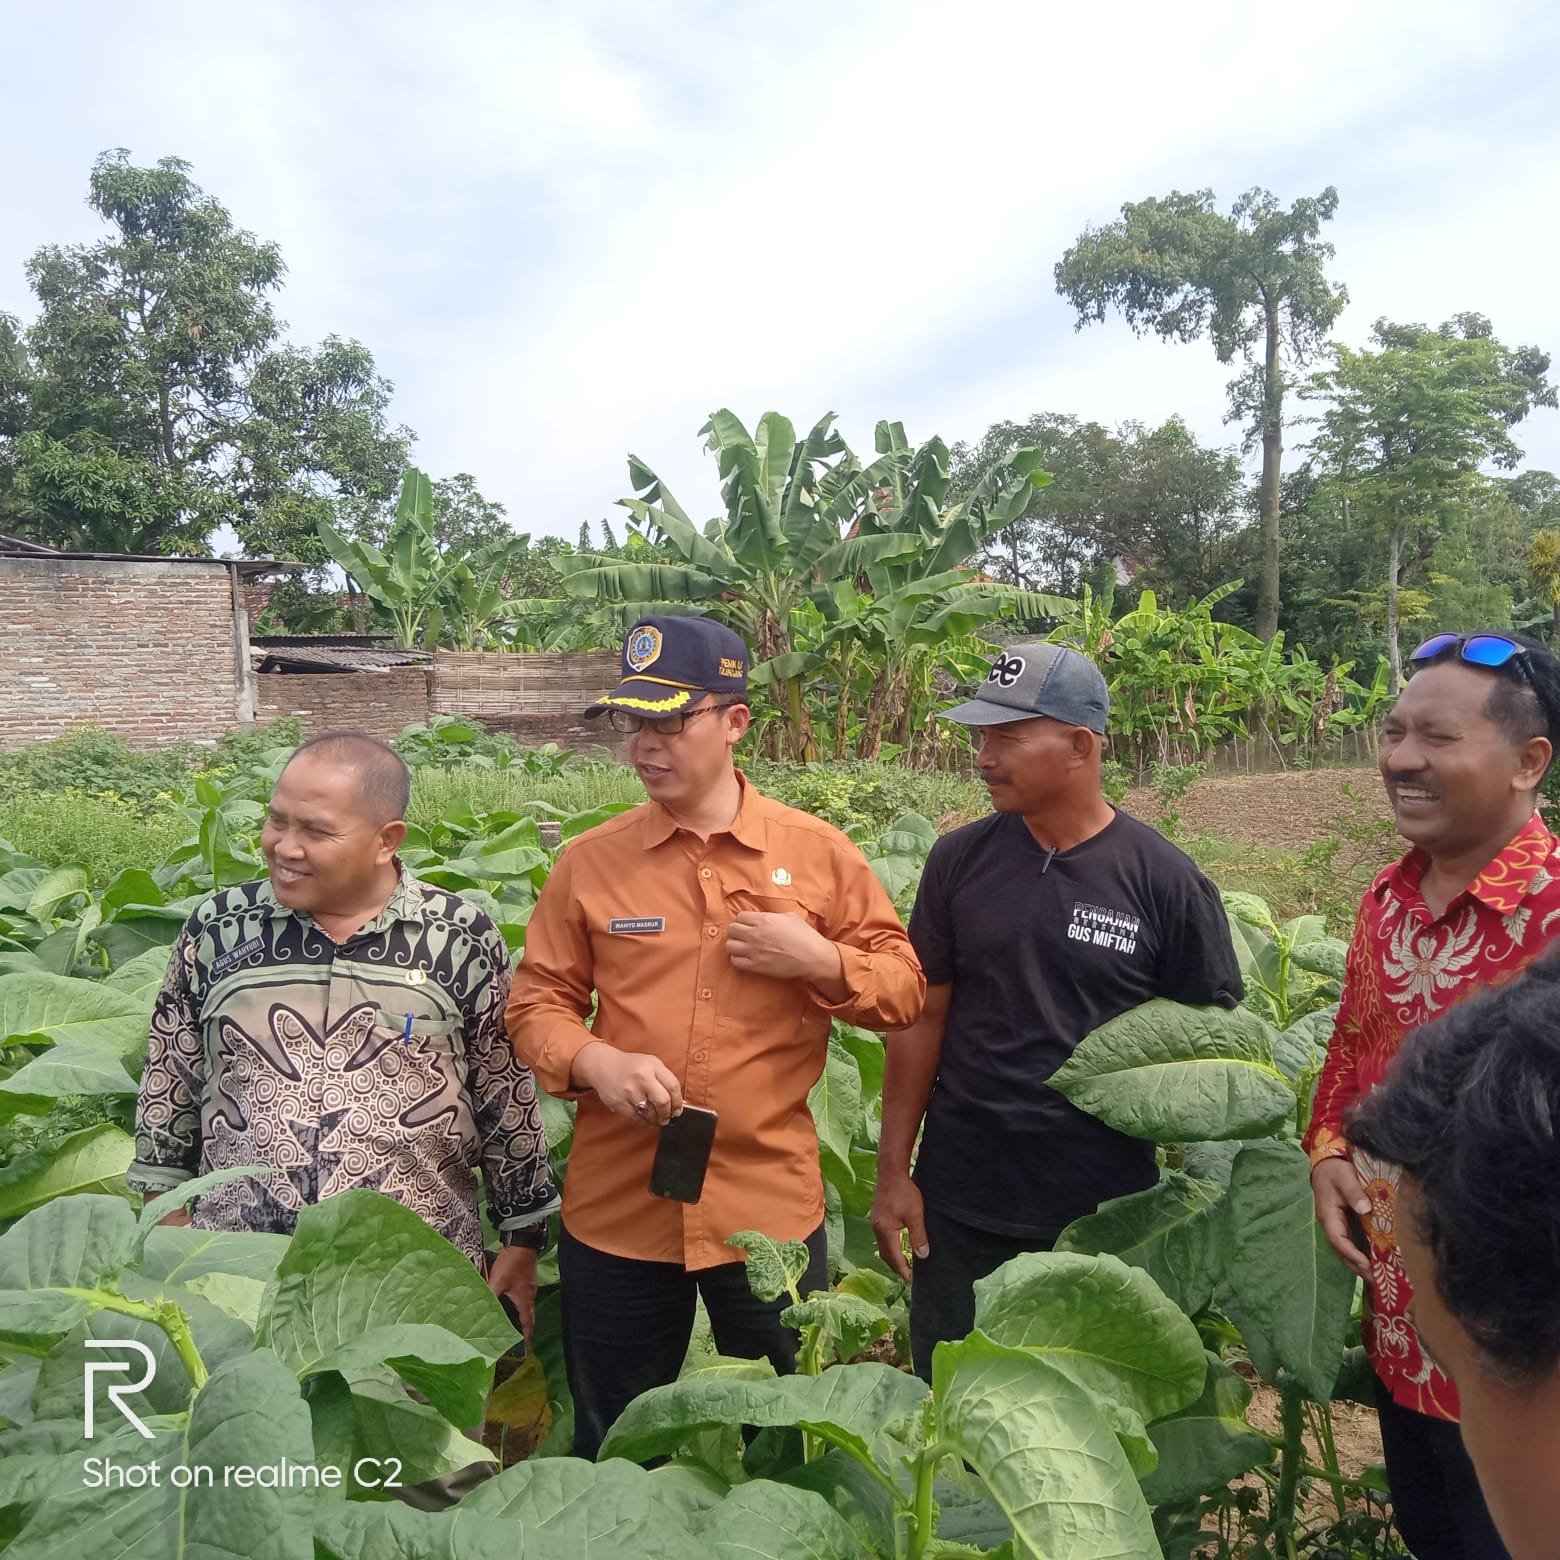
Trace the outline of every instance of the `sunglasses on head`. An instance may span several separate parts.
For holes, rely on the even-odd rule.
[[[1524,646],[1504,636],[1489,634],[1466,636],[1453,633],[1441,633],[1425,641],[1409,657],[1410,662],[1416,664],[1434,660],[1456,647],[1460,659],[1468,664],[1496,670],[1512,663],[1526,677],[1527,652]]]

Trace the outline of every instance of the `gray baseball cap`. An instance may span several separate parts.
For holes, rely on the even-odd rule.
[[[1050,642],[1016,645],[1005,649],[997,656],[975,698],[940,713],[941,718],[973,726],[995,725],[1042,716],[1104,734],[1109,704],[1108,686],[1096,665],[1079,651]]]

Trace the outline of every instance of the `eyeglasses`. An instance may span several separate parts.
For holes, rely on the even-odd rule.
[[[687,722],[703,714],[730,708],[739,701],[729,701],[699,708],[685,714],[681,713],[653,718],[643,717],[617,708],[608,708],[607,719],[613,729],[622,735],[633,735],[647,729],[658,735],[675,736],[682,732]]]
[[[1461,661],[1489,669],[1498,669],[1510,664],[1525,679],[1529,679],[1526,649],[1514,640],[1494,634],[1466,636],[1450,633],[1444,633],[1432,637],[1420,645],[1409,658],[1413,665],[1437,659],[1455,646]]]

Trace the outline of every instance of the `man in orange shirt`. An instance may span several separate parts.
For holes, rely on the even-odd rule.
[[[708,619],[672,616],[641,619],[623,645],[623,682],[590,709],[630,736],[629,755],[649,794],[647,803],[580,836],[562,854],[535,907],[507,1016],[512,1043],[548,1092],[579,1101],[564,1196],[560,1262],[566,1368],[575,1405],[575,1455],[594,1457],[614,1420],[636,1395],[676,1378],[689,1342],[697,1295],[703,1298],[720,1352],[794,1368],[796,1339],[778,1321],[783,1304],[757,1301],[727,1237],[743,1229],[807,1242],[812,1258],[803,1291],[827,1284],[823,1191],[808,1093],[824,1067],[831,1017],[876,1029],[903,1028],[919,1015],[925,980],[894,907],[857,847],[832,826],[760,795],[734,765],[733,750],[748,727],[746,647],[738,635]],[[686,1103],[719,1113],[707,1173],[698,1202],[669,1201],[648,1191],[658,1132]]]

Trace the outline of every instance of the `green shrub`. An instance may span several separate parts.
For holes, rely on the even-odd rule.
[[[86,724],[53,741],[30,746],[0,757],[0,801],[36,792],[58,796],[68,792],[106,796],[135,809],[156,811],[160,793],[180,789],[187,781],[194,755],[190,749],[182,748],[146,752],[132,748],[123,737]]]
[[[846,830],[856,826],[876,835],[905,813],[917,813],[935,822],[953,813],[984,813],[990,807],[986,788],[973,778],[944,772],[918,770],[887,762],[826,762],[803,766],[775,763],[739,755],[742,766],[758,787],[767,794]]]
[[[644,790],[635,772],[626,766],[581,766],[552,777],[532,775],[519,768],[493,770],[473,767],[446,769],[430,766],[414,769],[412,797],[406,821],[427,829],[462,806],[476,813],[496,811],[534,811],[544,816],[575,813],[618,802],[637,803],[644,800]]]
[[[119,871],[132,866],[143,867],[157,863],[185,838],[189,825],[172,810],[144,810],[115,798],[78,791],[55,793],[25,791],[0,800],[0,837],[9,841],[18,851],[56,866],[82,866],[95,889],[105,887]]]
[[[201,768],[203,772],[225,771],[245,769],[263,763],[271,751],[277,748],[298,746],[304,739],[302,719],[295,716],[284,716],[266,725],[246,731],[231,731],[224,735]]]

